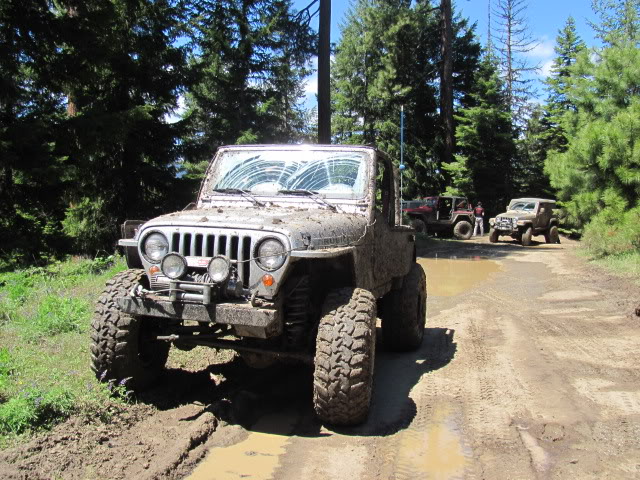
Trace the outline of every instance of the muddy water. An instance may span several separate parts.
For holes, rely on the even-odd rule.
[[[467,456],[462,445],[455,418],[446,406],[438,406],[433,413],[430,423],[423,431],[410,429],[403,437],[399,444],[398,461],[401,470],[407,470],[411,477],[442,480],[462,477],[467,463]]]
[[[418,258],[418,262],[425,270],[427,277],[427,290],[429,295],[448,297],[455,296],[483,283],[493,274],[502,270],[498,262],[478,256],[464,259],[452,257],[446,258]]]
[[[280,456],[285,453],[285,447],[289,441],[294,422],[292,416],[276,415],[270,415],[258,421],[245,440],[234,445],[213,449],[209,454],[187,478],[191,480],[232,480],[244,478],[250,478],[254,480],[267,480],[273,478],[273,474],[279,464]]]

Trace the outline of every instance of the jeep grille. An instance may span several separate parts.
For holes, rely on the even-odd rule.
[[[248,287],[250,268],[250,262],[246,261],[250,259],[252,248],[252,237],[250,236],[207,233],[196,233],[192,232],[175,232],[171,235],[170,246],[170,251],[179,253],[184,256],[211,257],[218,255],[224,255],[230,259],[232,263],[236,265],[239,277],[245,287]]]
[[[516,223],[515,218],[505,217],[497,217],[496,220],[496,226],[497,228],[506,229],[512,229],[514,228]]]

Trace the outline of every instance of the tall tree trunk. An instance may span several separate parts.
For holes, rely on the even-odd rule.
[[[442,27],[441,28],[441,46],[442,68],[440,83],[440,109],[441,117],[444,129],[444,147],[441,159],[441,163],[449,163],[453,161],[454,139],[455,135],[453,117],[453,94],[452,75],[453,69],[452,46],[452,17],[451,0],[441,0]]]
[[[331,11],[331,0],[320,0],[319,36],[318,53],[318,144],[327,144],[331,143],[331,116],[330,93],[330,33]]]
[[[67,105],[66,110],[69,117],[75,116],[77,113],[77,109],[76,100],[72,92],[67,92]],[[67,15],[72,18],[78,16],[77,7],[68,3],[67,8]]]

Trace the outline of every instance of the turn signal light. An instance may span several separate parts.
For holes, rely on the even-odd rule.
[[[149,268],[149,275],[153,276],[159,274],[160,272],[160,267],[159,267],[156,265],[153,266]]]
[[[262,282],[264,286],[268,287],[272,286],[275,282],[273,276],[269,274],[265,274],[262,278]]]

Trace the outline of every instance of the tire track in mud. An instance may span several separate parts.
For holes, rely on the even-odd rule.
[[[422,376],[417,386],[412,390],[411,395],[417,406],[416,416],[407,427],[381,444],[384,452],[380,477],[392,480],[410,480],[418,478],[446,478],[450,479],[471,478],[469,467],[472,463],[472,455],[470,447],[464,442],[460,424],[461,417],[460,406],[454,401],[461,396],[458,388],[449,389],[444,373],[438,368],[448,363],[455,352],[451,331],[446,331],[443,336],[438,332],[444,329],[435,329],[425,337],[423,349],[428,352],[424,362],[431,365],[432,370]]]

